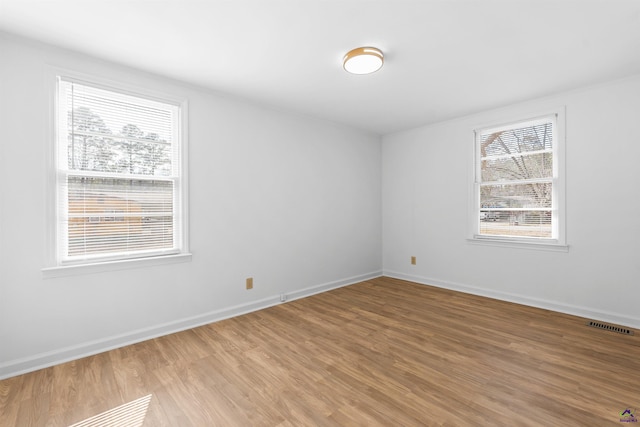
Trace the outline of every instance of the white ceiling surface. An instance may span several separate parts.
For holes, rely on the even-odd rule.
[[[640,72],[640,0],[385,0],[377,1],[335,0],[247,1],[145,0],[0,0],[0,30],[22,35],[271,106],[345,124],[380,134],[384,134],[586,85],[594,84]],[[385,66],[377,73],[361,76],[347,74],[341,67],[341,58],[349,49],[369,45],[377,47],[385,52]]]

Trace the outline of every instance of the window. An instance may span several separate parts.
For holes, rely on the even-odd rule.
[[[186,195],[183,163],[185,152],[182,128],[183,102],[138,95],[71,78],[57,76],[55,172],[55,265],[61,266],[172,255],[186,253]]]
[[[559,113],[554,113],[539,118],[516,122],[503,126],[482,128],[475,131],[475,158],[473,218],[474,240],[502,241],[537,244],[564,245],[562,160],[561,151],[563,136],[559,128]]]

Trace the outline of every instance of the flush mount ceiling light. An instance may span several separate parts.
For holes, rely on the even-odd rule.
[[[383,66],[384,58],[382,51],[373,47],[360,47],[350,51],[343,57],[343,68],[348,72],[354,74],[367,74],[372,73],[378,70]]]

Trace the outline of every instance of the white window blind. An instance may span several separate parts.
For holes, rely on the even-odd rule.
[[[179,105],[110,90],[59,76],[58,80],[57,173],[57,258],[59,264],[94,262],[102,260],[123,259],[172,254],[181,252],[183,221],[182,215],[181,172],[180,109]]]
[[[518,123],[503,127],[483,130],[476,133],[476,186],[478,235],[506,238],[549,240],[556,239],[558,234],[556,201],[557,195],[555,185],[557,174],[557,168],[554,164],[556,144],[556,115]]]

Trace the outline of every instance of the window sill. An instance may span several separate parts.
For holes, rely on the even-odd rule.
[[[478,245],[523,249],[557,252],[569,252],[569,246],[550,242],[531,242],[516,240],[493,238],[475,237],[473,238],[468,238],[467,242],[471,244]]]
[[[77,265],[59,266],[42,269],[43,278],[52,278],[69,276],[104,272],[127,269],[179,263],[191,261],[192,257],[190,253],[143,258],[123,260],[119,260]]]

